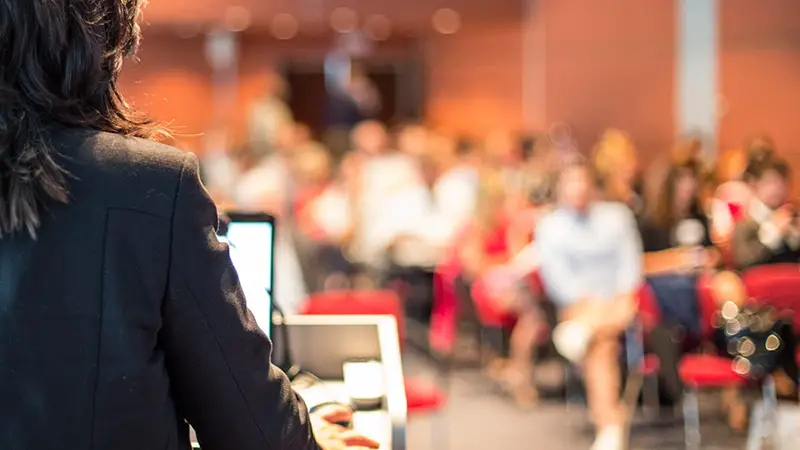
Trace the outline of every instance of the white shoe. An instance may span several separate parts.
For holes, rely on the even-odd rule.
[[[624,428],[620,426],[608,426],[598,431],[596,438],[590,450],[624,450],[625,436]]]
[[[553,343],[560,354],[572,363],[578,363],[584,359],[591,336],[591,332],[589,328],[580,323],[572,321],[565,321],[555,327],[552,334]]]

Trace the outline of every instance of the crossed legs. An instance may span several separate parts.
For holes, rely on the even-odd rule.
[[[593,449],[621,449],[624,444],[624,430],[626,419],[626,410],[620,399],[621,385],[620,354],[621,350],[620,337],[635,317],[636,305],[630,296],[622,296],[611,301],[588,300],[566,308],[561,315],[563,332],[556,331],[556,344],[565,356],[570,357],[569,352],[583,366],[587,393],[587,403],[598,434]],[[585,348],[578,351],[561,349],[582,341]],[[574,332],[566,331],[570,327]]]

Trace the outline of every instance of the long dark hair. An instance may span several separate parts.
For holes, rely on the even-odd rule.
[[[140,34],[137,19],[144,0],[0,0],[0,130],[0,236],[25,231],[33,237],[41,221],[41,212],[46,201],[69,202],[68,174],[58,163],[49,130],[56,126],[84,128],[147,138],[152,137],[157,129],[147,120],[137,116],[122,98],[117,88],[117,79],[125,56],[135,54]]]
[[[678,217],[675,210],[675,199],[677,184],[682,177],[689,176],[695,178],[698,183],[698,188],[689,206],[688,214],[693,216],[701,214],[700,195],[700,184],[702,181],[702,170],[697,161],[691,160],[672,164],[669,169],[665,180],[654,204],[651,213],[651,221],[657,226],[664,229],[671,229],[684,217]]]

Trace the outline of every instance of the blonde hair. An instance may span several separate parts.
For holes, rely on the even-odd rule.
[[[636,149],[627,133],[616,129],[608,129],[603,135],[592,151],[592,163],[598,176],[604,179],[613,173],[622,162],[628,160],[635,160],[636,156]]]
[[[482,178],[478,192],[476,211],[476,220],[477,224],[481,229],[486,230],[492,229],[496,223],[497,216],[496,211],[505,201],[506,197],[506,185],[503,175],[498,171],[488,171]]]

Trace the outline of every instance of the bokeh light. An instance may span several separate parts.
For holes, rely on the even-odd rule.
[[[280,13],[273,18],[270,25],[271,32],[277,39],[284,40],[291,39],[296,36],[299,30],[299,24],[297,19],[292,15],[285,13]]]
[[[338,7],[331,13],[330,20],[331,26],[334,31],[344,34],[354,31],[358,25],[358,15],[353,9],[345,7]]]
[[[432,19],[433,28],[438,32],[446,35],[455,34],[461,27],[461,15],[456,11],[449,8],[442,8],[435,12]]]
[[[390,20],[384,15],[372,15],[367,18],[364,23],[364,34],[369,38],[376,41],[383,41],[389,38],[392,32],[392,25]]]
[[[249,27],[251,23],[251,14],[246,8],[239,6],[231,6],[225,11],[224,22],[227,29],[234,32],[239,32],[243,31]]]

